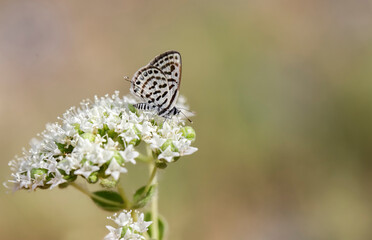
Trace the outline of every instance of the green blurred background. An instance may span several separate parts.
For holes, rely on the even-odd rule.
[[[192,109],[197,112],[193,126],[196,130],[198,152],[171,165],[160,176],[160,211],[170,225],[169,240],[202,239],[212,240],[235,239],[275,240],[351,239],[355,240],[372,239],[372,163],[372,2],[367,0],[347,1],[244,0],[188,1],[113,0],[101,1],[1,0],[0,5],[0,119],[1,182],[9,179],[10,171],[7,164],[34,137],[71,106],[77,105],[83,99],[120,90],[122,95],[129,93],[129,85],[121,76],[129,76],[159,53],[173,49],[181,52],[183,59],[183,75],[181,93],[187,97]],[[32,192],[22,191],[9,195],[2,187],[0,193],[0,238],[8,240],[28,239],[33,240],[55,239],[60,240],[102,239],[107,233],[105,225],[111,223],[105,218],[110,214],[96,208],[90,200],[74,189],[57,189]],[[128,178],[137,179],[133,173]]]

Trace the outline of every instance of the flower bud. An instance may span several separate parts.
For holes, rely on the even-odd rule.
[[[190,126],[186,126],[181,129],[182,135],[183,136],[187,139],[193,141],[195,140],[196,136],[195,130]]]
[[[87,181],[90,183],[96,183],[98,180],[98,172],[94,172],[88,177]]]
[[[166,142],[159,148],[163,151],[166,150],[170,145],[171,147],[171,151],[174,152],[178,152],[178,150],[174,145],[172,140],[171,139],[167,139]]]
[[[100,185],[106,188],[113,188],[117,185],[118,181],[117,182],[114,178],[110,177],[111,178],[100,179]]]
[[[162,160],[157,159],[155,162],[156,167],[160,169],[165,169],[167,166],[167,162],[165,160],[161,159]]]
[[[115,160],[120,164],[118,165],[121,165],[125,164],[125,161],[121,155],[118,151],[115,151],[114,154],[113,159],[110,161]]]
[[[91,133],[86,132],[86,133],[81,134],[81,137],[85,139],[87,139],[91,142],[94,142],[95,140],[95,135]]]
[[[132,104],[128,104],[128,108],[131,112],[136,113],[136,109]]]
[[[33,168],[31,171],[31,178],[35,179],[35,175],[40,175],[38,176],[45,174],[47,174],[48,170],[47,172],[47,169],[37,168]]]

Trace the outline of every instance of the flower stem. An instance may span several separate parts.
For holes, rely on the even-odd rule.
[[[130,209],[130,208],[132,204],[127,197],[123,188],[119,183],[117,187],[117,188],[120,195],[124,201],[126,208],[126,209]]]
[[[151,171],[150,177],[144,191],[144,193],[148,193],[147,192],[151,186],[151,185],[156,184],[157,184],[156,178],[157,168],[154,164],[153,167],[151,166],[153,165],[150,165],[150,173]],[[154,180],[155,178],[155,182]],[[152,170],[151,168],[152,167]]]
[[[125,208],[125,204],[121,204],[101,197],[94,194],[93,194],[86,189],[79,185],[74,182],[73,182],[69,184],[74,187],[81,192],[91,198],[99,201],[105,203],[116,206],[121,208]]]
[[[158,190],[156,189],[154,194],[152,198],[151,206],[151,210],[152,214],[151,213],[152,219],[152,238],[154,239],[158,239],[159,235],[158,228]],[[149,183],[146,188],[149,187],[150,187],[151,184],[157,184],[157,176],[156,171],[157,173],[157,168],[155,164],[154,163],[150,165],[150,167],[151,175]]]

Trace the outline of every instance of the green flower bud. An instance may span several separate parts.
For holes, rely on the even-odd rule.
[[[182,135],[183,136],[187,139],[193,141],[195,140],[196,136],[195,130],[191,127],[190,126],[186,126],[181,129]]]
[[[125,160],[123,158],[119,153],[120,152],[116,151],[115,150],[114,155],[111,161],[117,160],[116,161],[120,164],[118,165],[122,165],[125,164]]]
[[[94,142],[95,140],[95,135],[91,133],[85,133],[81,134],[81,137],[85,139],[87,139],[91,142]]]
[[[117,182],[114,178],[110,177],[111,178],[101,179],[100,180],[100,185],[106,188],[113,188],[117,185],[118,181]]]
[[[35,179],[35,175],[40,175],[38,176],[45,174],[47,174],[48,170],[47,169],[37,168],[33,168],[31,171],[31,178],[34,179]]]
[[[178,152],[178,150],[174,145],[172,140],[171,139],[167,139],[169,140],[165,140],[167,141],[160,147],[162,151],[165,151],[170,145],[171,147],[171,151],[174,152]]]
[[[155,162],[156,167],[160,169],[165,169],[167,166],[167,162],[164,160],[158,160],[158,158]]]
[[[88,177],[87,181],[90,183],[96,183],[98,180],[98,172],[94,172]]]
[[[136,109],[132,104],[128,104],[128,108],[131,112],[136,113]]]

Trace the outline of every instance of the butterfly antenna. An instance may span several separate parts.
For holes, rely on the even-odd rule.
[[[193,123],[193,121],[188,118],[181,110],[180,113],[182,113],[183,116],[191,123]]]
[[[178,109],[183,110],[190,113],[194,115],[196,115],[196,112],[189,110],[189,109],[177,107]]]
[[[124,76],[124,80],[130,82],[131,82],[131,81],[128,76]]]

